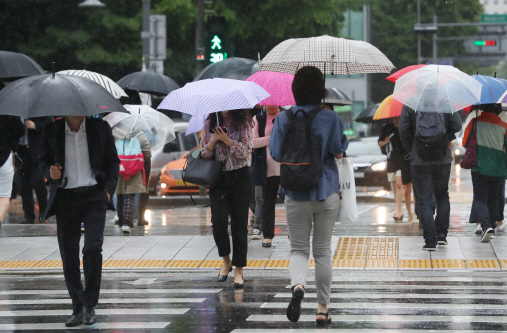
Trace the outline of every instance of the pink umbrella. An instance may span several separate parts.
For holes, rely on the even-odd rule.
[[[274,105],[279,106],[292,105],[296,104],[292,91],[292,83],[295,75],[280,72],[262,71],[258,71],[246,79],[246,81],[251,81],[256,83],[266,90],[271,96],[259,102],[258,105]]]

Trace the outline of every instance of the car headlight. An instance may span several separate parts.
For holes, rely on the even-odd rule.
[[[458,149],[455,150],[455,155],[460,155],[460,150]]]
[[[161,183],[161,188],[164,189],[167,187],[167,184],[163,183]]]
[[[387,165],[387,163],[385,162],[378,162],[380,163],[373,164],[371,167],[372,170],[375,171],[384,171],[386,169]]]

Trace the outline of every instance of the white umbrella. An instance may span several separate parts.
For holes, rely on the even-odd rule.
[[[122,97],[129,97],[120,86],[108,77],[98,73],[84,70],[64,70],[57,73],[62,74],[73,75],[87,78],[95,82],[100,85],[104,88],[116,98],[118,99]]]
[[[162,113],[146,105],[124,105],[124,108],[131,114],[114,112],[103,118],[107,121],[112,128],[119,129],[128,136],[130,136],[138,131],[142,131],[147,137],[150,142],[150,147],[152,151],[164,146],[167,143],[175,139],[175,132],[173,122],[171,119]]]
[[[274,71],[295,74],[299,68],[306,66],[313,66],[318,68],[325,74],[339,74],[348,75],[360,73],[390,73],[395,68],[391,61],[379,50],[374,46],[366,42],[333,37],[326,35],[317,37],[292,39],[285,40],[276,46],[264,57],[260,63],[260,71]]]
[[[433,112],[452,113],[480,102],[481,96],[482,84],[467,74],[452,66],[444,65],[428,65],[401,76],[395,83],[393,98],[416,111],[427,112]]]

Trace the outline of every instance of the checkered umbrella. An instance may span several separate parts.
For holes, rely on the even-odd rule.
[[[324,36],[307,38],[291,39],[286,40],[276,46],[265,56],[260,63],[260,71],[274,71],[295,74],[299,68],[306,66],[314,66],[318,68],[325,74],[337,74],[348,75],[362,73],[389,73],[395,68],[391,61],[380,51],[374,46],[366,42],[333,37],[324,34]]]
[[[84,70],[65,70],[57,73],[62,74],[73,75],[87,78],[99,84],[104,88],[116,98],[118,99],[122,97],[128,97],[128,96],[121,87],[109,78],[108,77],[98,73]]]

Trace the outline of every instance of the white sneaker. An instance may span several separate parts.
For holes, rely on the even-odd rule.
[[[482,228],[480,224],[478,224],[477,226],[476,224],[475,234],[482,234],[483,232]]]
[[[489,228],[485,230],[482,237],[481,238],[481,242],[483,243],[487,243],[489,242],[491,237],[494,233],[494,230],[491,228]]]
[[[126,225],[125,225],[121,227],[121,231],[125,234],[131,234],[131,230],[130,226]]]
[[[261,230],[254,228],[252,232],[252,234],[251,239],[254,240],[258,240],[262,238],[261,235]]]
[[[507,224],[504,220],[502,225],[498,225],[496,230],[500,232],[504,232],[504,231],[507,226]]]
[[[115,214],[114,219],[114,224],[117,225],[119,224],[119,219],[118,214]]]

